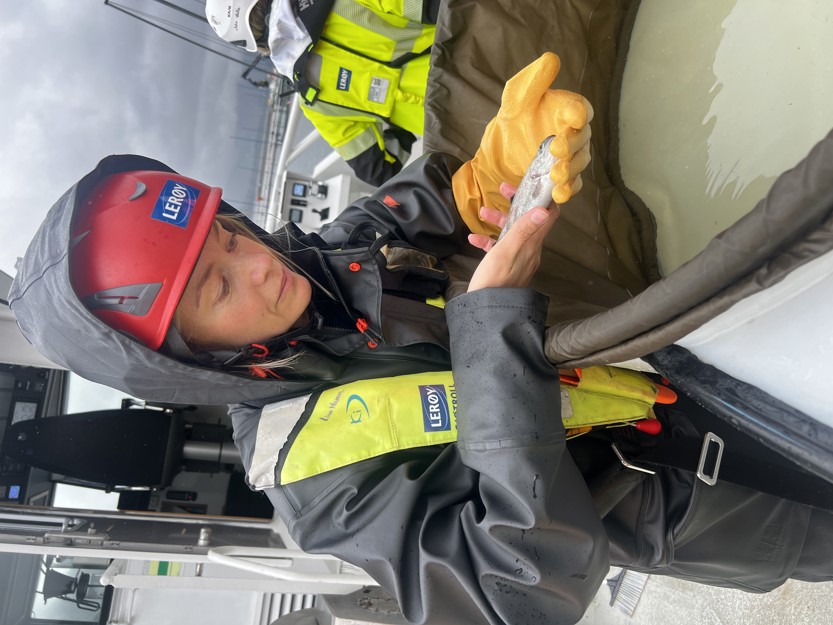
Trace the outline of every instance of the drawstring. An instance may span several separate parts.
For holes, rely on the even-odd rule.
[[[254,377],[262,378],[271,377],[280,380],[284,380],[284,378],[270,369],[255,365],[250,365],[249,370],[250,374]]]
[[[249,373],[255,377],[262,378],[271,377],[277,379],[285,379],[273,370],[254,364],[248,366]],[[263,360],[269,354],[269,350],[265,345],[253,343],[249,349],[248,347],[246,351],[250,351],[250,357]]]
[[[253,352],[251,355],[252,357],[261,359],[266,357],[269,353],[268,349],[265,345],[254,343],[251,346],[252,348],[260,350],[259,352]]]

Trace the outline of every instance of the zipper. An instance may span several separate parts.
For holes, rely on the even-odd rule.
[[[405,353],[405,354],[398,352],[394,355],[385,353],[363,354],[359,352],[350,353],[350,358],[354,360],[368,360],[376,362],[382,361],[401,362],[409,362],[427,364],[434,368],[435,371],[443,371],[451,369],[451,364],[446,365],[438,365],[436,361],[426,358]]]
[[[320,264],[325,275],[330,283],[332,290],[335,294],[338,301],[354,324],[356,329],[368,340],[367,344],[370,349],[375,349],[382,340],[381,335],[370,327],[366,319],[355,314],[346,301],[334,277],[330,271],[323,256],[317,248],[314,252],[319,256]]]

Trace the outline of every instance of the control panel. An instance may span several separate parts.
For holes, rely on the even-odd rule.
[[[11,460],[2,451],[9,428],[16,423],[43,418],[48,414],[55,414],[56,406],[51,405],[56,401],[54,395],[65,372],[55,370],[6,364],[0,363],[0,503],[30,503],[44,505],[48,503],[50,485],[45,472]]]
[[[283,200],[281,210],[281,219],[285,222],[293,222],[306,232],[316,232],[325,224],[332,220],[348,203],[350,180],[347,175],[339,175],[323,180],[314,180],[291,172],[287,172],[284,184]]]

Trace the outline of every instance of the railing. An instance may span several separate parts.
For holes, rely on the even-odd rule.
[[[314,584],[334,584],[342,588],[345,594],[366,585],[378,585],[369,575],[359,568],[326,554],[310,554],[297,550],[228,546],[212,548],[207,555],[209,561],[284,581],[302,582]],[[332,572],[299,570],[302,566],[322,562],[326,568],[336,569]],[[257,560],[272,560],[272,565]]]

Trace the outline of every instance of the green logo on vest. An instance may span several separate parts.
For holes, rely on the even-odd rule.
[[[353,394],[348,398],[345,410],[350,419],[351,424],[361,423],[364,417],[370,418],[370,413],[369,408],[363,399],[359,395]]]

